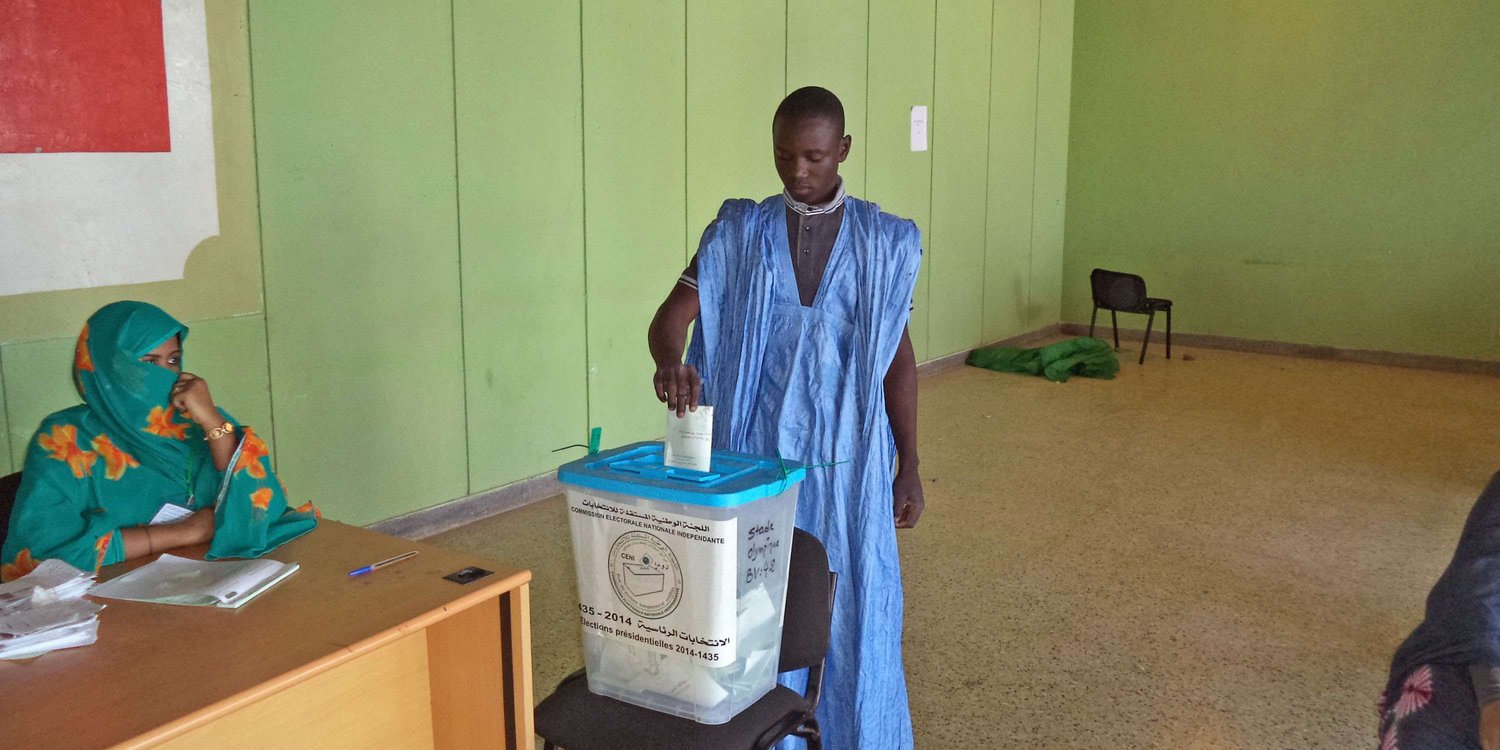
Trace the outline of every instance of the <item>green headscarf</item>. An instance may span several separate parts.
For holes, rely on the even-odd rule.
[[[123,301],[103,306],[88,319],[76,346],[73,376],[81,396],[117,446],[146,466],[175,478],[182,477],[193,451],[183,437],[191,424],[170,405],[171,390],[179,377],[175,372],[140,359],[174,336],[184,344],[189,332],[187,327],[159,308],[143,302]]]

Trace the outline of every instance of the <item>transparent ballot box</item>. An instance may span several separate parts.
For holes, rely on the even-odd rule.
[[[798,489],[806,468],[777,459],[714,451],[709,472],[665,466],[661,443],[641,443],[589,456],[561,467],[557,473],[566,490],[580,601],[580,616],[589,690],[594,693],[708,724],[722,724],[766,694],[776,682],[788,565]]]

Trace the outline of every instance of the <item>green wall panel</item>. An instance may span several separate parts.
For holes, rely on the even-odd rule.
[[[992,30],[991,99],[983,330],[980,340],[986,343],[1017,335],[1054,321],[1044,320],[1038,308],[1057,304],[1046,296],[1037,306],[1031,300],[1032,228],[1036,149],[1037,84],[1040,19],[1040,0],[995,0]]]
[[[720,0],[689,0],[687,6],[687,184],[688,208],[686,234],[690,254],[695,250],[704,228],[715,216],[726,198],[761,199],[781,191],[773,157],[770,126],[776,108],[784,95],[786,63],[786,10],[784,2],[725,3]]]
[[[868,0],[786,0],[787,33],[786,38],[786,92],[810,85],[823,86],[838,96],[845,110],[846,132],[852,136],[851,153],[840,170],[848,193],[862,198],[866,198],[867,108]]]
[[[673,285],[685,262],[685,9],[682,2],[613,2],[609,0],[585,0],[583,7],[584,140],[590,421],[603,427],[606,445],[662,436],[665,411],[652,394],[653,365],[646,346],[646,334],[652,314]]]
[[[931,151],[915,152],[910,151],[910,109],[914,106],[929,106],[930,126],[937,126],[943,114],[933,110],[935,3],[906,0],[871,0],[869,24],[869,71],[867,196],[886,211],[915,221],[922,232],[924,249],[929,244],[932,175]],[[929,265],[924,258],[915,296],[915,307],[909,326],[918,361],[928,359],[928,291]]]
[[[467,494],[467,479],[457,230],[450,3],[388,0],[376,3],[256,3],[251,6],[251,40],[274,417],[280,469],[286,484],[339,520],[363,524]]]
[[[988,147],[990,96],[991,0],[938,0],[936,18],[936,69],[933,111],[936,115],[931,132],[933,146],[931,230],[925,262],[929,273],[929,359],[975,347],[982,339],[985,272]]]
[[[3,348],[0,348],[0,472],[8,473],[17,470],[19,465],[13,466],[12,458],[10,423],[5,395],[4,378],[4,359]]]
[[[188,370],[207,380],[216,404],[234,415],[239,423],[251,426],[275,449],[264,318],[259,315],[193,322],[184,351],[184,363]]]
[[[577,3],[491,2],[484,0],[460,0],[454,5],[459,193],[470,492],[476,492],[551,470],[559,461],[551,448],[584,441],[588,426],[584,302],[582,120],[580,42],[580,10]]]
[[[1041,0],[1036,127],[1036,157],[1031,276],[1032,328],[1060,320],[1063,279],[1064,235],[1067,183],[1067,158],[1071,88],[1073,0]]]
[[[16,470],[20,470],[24,464],[29,442],[41,420],[52,412],[78,404],[80,399],[71,381],[71,369],[76,338],[71,337],[8,345],[0,346],[0,363],[3,367],[8,415],[8,437]]]
[[[216,404],[232,413],[242,423],[264,430],[269,443],[270,413],[264,323],[259,315],[191,323],[183,359],[188,370],[206,379]],[[70,377],[76,339],[71,337],[0,346],[0,364],[9,419],[5,441],[13,454],[16,471],[24,461],[26,447],[40,421],[53,412],[76,405],[81,402]]]
[[[1323,345],[1500,360],[1500,309],[1493,292],[1500,279],[1500,226],[1494,206],[1500,205],[1500,54],[1500,3],[1473,1],[1441,3],[1395,0],[1376,2],[1308,3],[1291,0],[1166,0],[1149,4],[1080,2],[1077,15],[1069,154],[1065,319],[1086,322],[1090,309],[1086,274],[1096,265],[1143,274],[1153,294],[1174,298],[1180,331]]]

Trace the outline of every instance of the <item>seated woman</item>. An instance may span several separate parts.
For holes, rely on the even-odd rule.
[[[91,315],[76,344],[73,380],[85,403],[47,416],[31,441],[8,533],[0,552],[0,580],[12,580],[30,571],[42,559],[57,558],[85,570],[188,545],[209,543],[207,558],[256,557],[314,528],[319,515],[309,502],[292,510],[280,482],[271,471],[266,444],[214,404],[207,382],[181,369],[182,347],[189,329],[158,308],[141,302],[115,302]],[[176,523],[150,525],[166,504],[178,506],[192,513]]]
[[[1381,750],[1500,750],[1500,474],[1496,474],[1475,504],[1465,524],[1454,557],[1427,597],[1425,618],[1399,648],[1394,656],[1389,680],[1378,704]]]

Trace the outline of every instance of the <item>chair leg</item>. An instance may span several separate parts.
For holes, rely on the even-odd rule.
[[[1171,359],[1172,336],[1172,311],[1169,306],[1166,311],[1166,355],[1167,359]]]
[[[1098,305],[1095,304],[1091,315],[1091,319],[1088,336],[1092,338],[1094,336],[1095,326],[1095,322],[1097,317]]]
[[[1117,352],[1120,346],[1119,342],[1117,314],[1115,310],[1111,310],[1111,319],[1113,328],[1114,344],[1114,348]]]
[[[1146,351],[1148,346],[1154,320],[1154,310],[1148,314],[1148,323],[1143,340],[1139,360],[1139,364],[1144,364],[1144,360],[1146,355]]]

